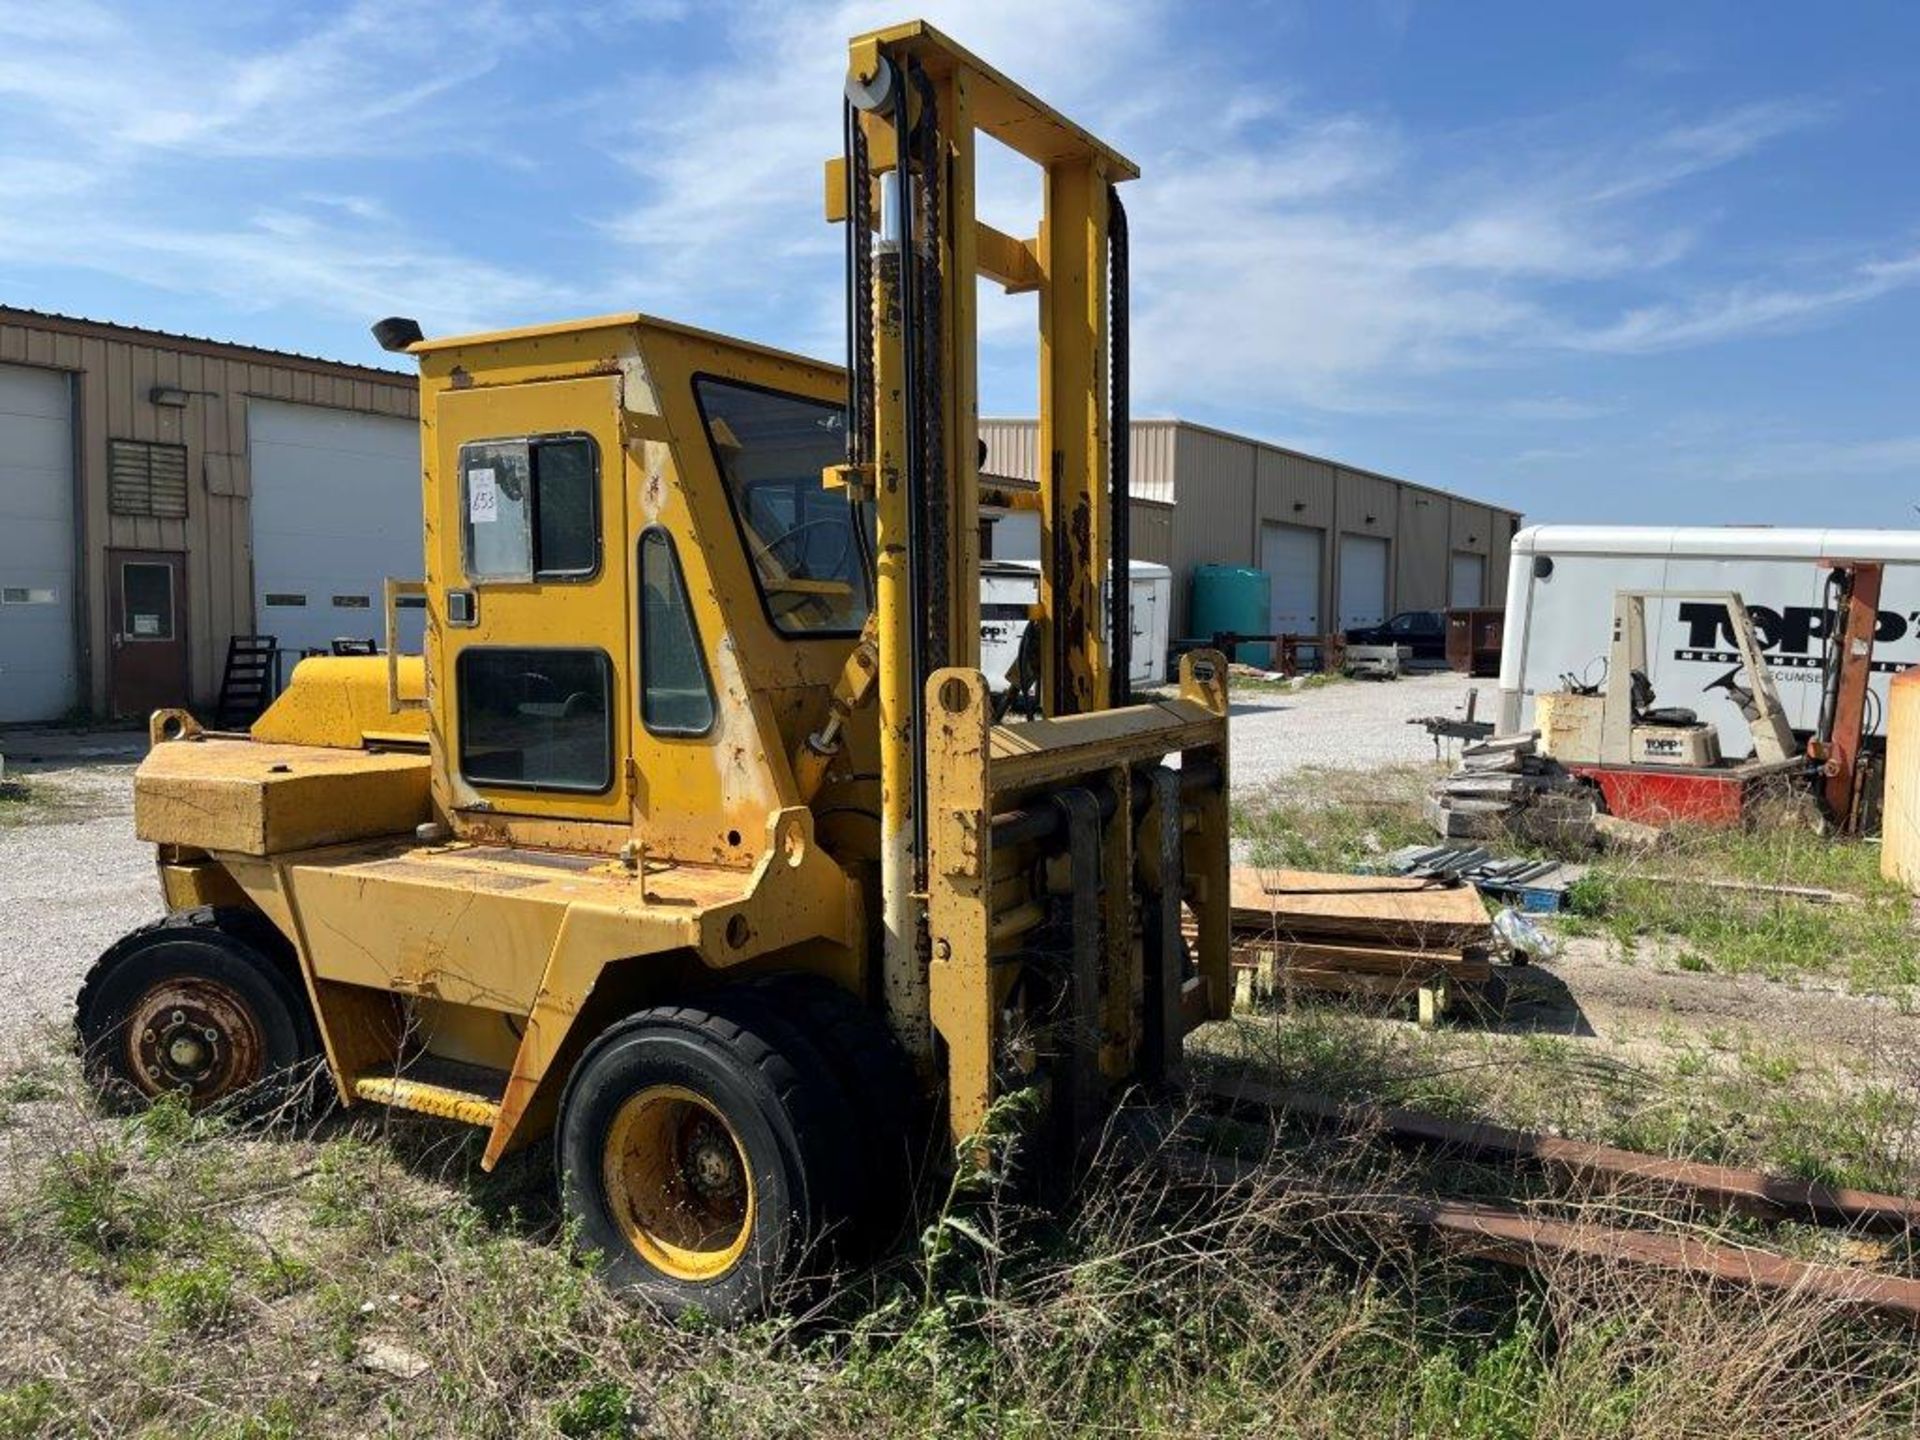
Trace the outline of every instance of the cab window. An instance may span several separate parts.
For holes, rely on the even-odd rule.
[[[641,537],[639,563],[641,586],[640,647],[642,721],[650,733],[671,736],[706,735],[715,721],[715,701],[673,542],[666,531],[654,526]]]
[[[460,452],[464,552],[467,576],[474,581],[539,581],[589,578],[599,570],[598,459],[594,440],[585,435],[554,435],[469,443]]]
[[[701,376],[695,380],[695,394],[716,462],[747,552],[763,605],[775,628],[786,635],[857,634],[870,611],[871,595],[861,528],[864,521],[844,492],[824,485],[821,471],[845,458],[845,415],[842,406]]]
[[[459,755],[461,774],[475,784],[514,788],[602,793],[612,784],[612,670],[607,654],[598,650],[519,647],[469,647],[460,652],[456,672],[460,726]]]

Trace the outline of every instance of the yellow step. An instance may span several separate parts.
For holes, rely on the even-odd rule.
[[[499,1117],[501,1106],[496,1099],[474,1091],[393,1074],[372,1073],[354,1077],[349,1087],[354,1099],[393,1108],[426,1114],[490,1129]]]

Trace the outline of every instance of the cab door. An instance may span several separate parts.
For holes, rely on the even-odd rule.
[[[429,539],[430,609],[436,628],[435,682],[445,698],[440,752],[445,806],[458,832],[498,834],[501,817],[609,823],[625,834],[630,814],[626,780],[631,749],[631,617],[618,380],[612,376],[444,391],[438,394],[430,443],[437,473]],[[619,838],[610,830],[599,847],[588,833],[542,831],[528,824],[508,837],[613,849]]]

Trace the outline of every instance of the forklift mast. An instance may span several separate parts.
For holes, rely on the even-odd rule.
[[[924,1063],[944,1054],[951,1123],[957,1137],[980,1123],[993,1088],[998,1013],[1020,976],[1020,925],[1037,913],[995,916],[995,844],[1056,829],[1069,845],[1075,946],[1086,949],[1063,1005],[1081,1028],[1082,1073],[1070,1088],[1092,1099],[1094,1056],[1110,1081],[1169,1068],[1185,1023],[1226,1003],[1224,665],[1203,653],[1184,666],[1181,700],[1128,706],[1127,243],[1118,185],[1139,175],[1133,163],[923,22],[857,36],[849,46],[843,154],[826,166],[827,217],[847,224],[849,451],[839,478],[874,508],[882,791],[881,938],[887,1008],[902,1044]],[[1031,623],[1039,634],[1039,719],[997,727],[979,665],[977,276],[1037,297],[1042,585]],[[1037,167],[1043,204],[1033,237],[1008,236],[976,218],[977,145],[986,136]],[[1165,837],[1153,845],[1154,904],[1135,883],[1135,825],[1148,808]],[[1206,978],[1180,973],[1182,889],[1195,900]],[[1191,755],[1177,780],[1149,775],[1170,753]],[[1135,999],[1140,995],[1154,1046],[1143,1046]],[[1136,940],[1148,908],[1160,930]]]

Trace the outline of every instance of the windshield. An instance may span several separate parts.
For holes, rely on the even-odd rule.
[[[867,568],[859,538],[859,518],[845,491],[825,486],[821,471],[845,459],[845,412],[837,405],[706,378],[695,379],[696,398],[766,609],[776,628],[785,634],[856,634],[868,616],[871,600]]]

